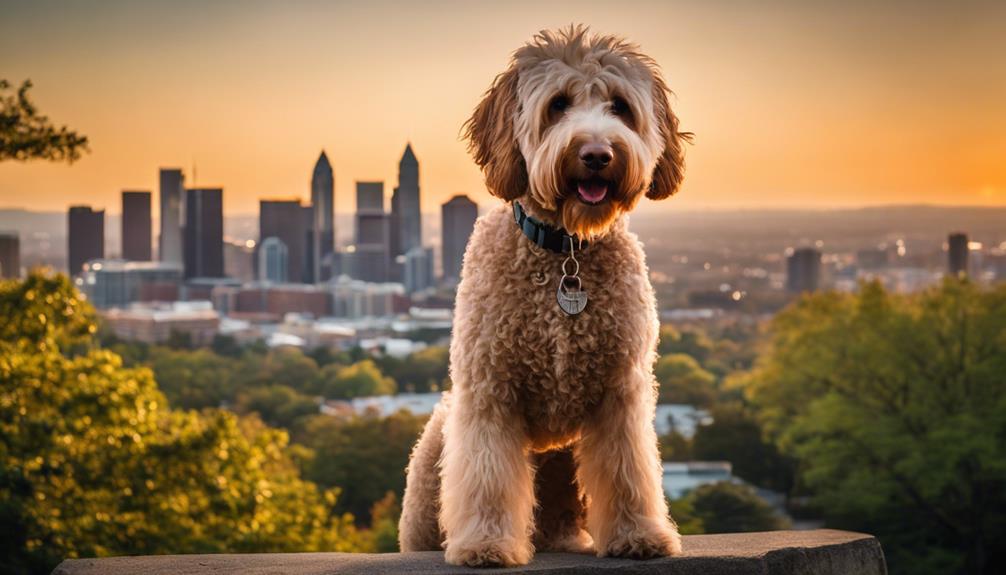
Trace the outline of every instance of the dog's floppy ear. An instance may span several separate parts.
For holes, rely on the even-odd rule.
[[[681,185],[684,175],[684,157],[683,142],[691,140],[692,134],[678,132],[678,120],[671,109],[668,98],[669,91],[661,78],[655,72],[653,86],[654,111],[659,123],[659,129],[665,141],[665,147],[653,173],[651,186],[646,195],[649,199],[659,200],[670,196],[676,192]]]
[[[518,104],[517,88],[519,75],[512,65],[508,70],[497,76],[470,118],[464,125],[464,134],[468,142],[468,147],[478,165],[484,170],[487,187],[491,193],[507,201],[515,199],[524,194],[528,187],[528,177],[526,164],[517,143],[513,127]]]

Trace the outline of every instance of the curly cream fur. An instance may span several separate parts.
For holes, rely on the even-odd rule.
[[[555,302],[563,256],[534,246],[514,225],[510,205],[500,205],[478,220],[466,252],[458,291],[450,355],[452,391],[432,417],[412,455],[399,531],[402,551],[444,548],[447,562],[477,566],[525,564],[538,550],[593,551],[602,556],[651,557],[680,552],[680,539],[668,512],[661,484],[662,473],[653,424],[655,384],[652,372],[659,325],[642,247],[624,219],[642,195],[663,198],[678,189],[683,168],[677,122],[667,105],[666,89],[654,63],[628,43],[609,36],[589,36],[583,27],[542,33],[515,54],[510,68],[496,80],[467,127],[476,161],[485,169],[490,190],[501,198],[518,199],[536,217],[591,238],[590,246],[579,254],[580,274],[590,302],[581,314],[567,317]],[[609,199],[597,206],[580,202],[564,183],[583,171],[572,151],[589,140],[610,143],[616,157],[603,174],[614,183]],[[559,117],[542,115],[558,90],[569,96],[573,104]],[[614,116],[609,102],[616,93],[632,106],[632,118]]]

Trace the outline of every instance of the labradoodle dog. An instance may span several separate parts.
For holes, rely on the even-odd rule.
[[[526,564],[537,550],[588,552],[604,556],[646,558],[680,553],[680,539],[664,499],[661,465],[654,428],[655,380],[652,372],[659,325],[642,246],[626,226],[625,217],[643,196],[656,200],[671,196],[683,181],[683,139],[668,101],[669,92],[655,62],[626,41],[610,36],[590,35],[584,27],[573,27],[559,31],[543,31],[514,53],[508,69],[497,77],[465,126],[472,154],[484,171],[489,191],[507,202],[479,218],[469,242],[458,289],[450,357],[451,390],[435,410],[411,456],[399,532],[402,551],[445,549],[448,563],[475,566]]]

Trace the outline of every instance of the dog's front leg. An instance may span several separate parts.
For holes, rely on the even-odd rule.
[[[670,519],[662,485],[662,467],[653,424],[654,402],[651,381],[642,370],[633,370],[630,380],[615,386],[599,407],[598,411],[583,433],[578,450],[580,481],[589,498],[587,524],[599,556],[646,558],[676,554],[681,551],[680,536]]]
[[[444,449],[442,465],[441,526],[446,534],[445,557],[448,563],[473,566],[513,566],[527,564],[533,555],[532,543],[534,490],[532,472],[526,451],[523,429],[504,407],[496,403],[474,401],[470,390],[457,390],[444,429]]]

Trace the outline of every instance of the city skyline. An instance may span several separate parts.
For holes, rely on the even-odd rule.
[[[99,6],[56,5],[46,2],[5,4],[0,30],[0,61],[12,83],[31,77],[38,106],[53,120],[89,135],[92,151],[73,166],[8,162],[0,166],[0,206],[52,211],[80,201],[114,210],[123,189],[157,189],[156,166],[182,166],[194,186],[227,185],[225,213],[251,213],[262,196],[310,197],[310,166],[323,148],[333,163],[338,213],[351,213],[354,181],[394,181],[393,158],[407,141],[424,157],[422,212],[431,213],[454,194],[465,193],[481,204],[491,205],[481,176],[458,137],[458,130],[511,52],[539,29],[584,21],[598,31],[625,35],[655,57],[669,79],[683,128],[695,132],[684,190],[671,202],[641,205],[641,212],[695,209],[844,207],[883,204],[1006,205],[1006,140],[1005,79],[996,55],[1006,52],[1006,39],[994,29],[1006,9],[1001,4],[972,2],[969,7],[884,5],[853,12],[838,2],[723,5],[638,2],[626,8],[587,3],[556,3],[532,8],[391,4],[379,11],[351,5],[232,3],[104,3]]]

